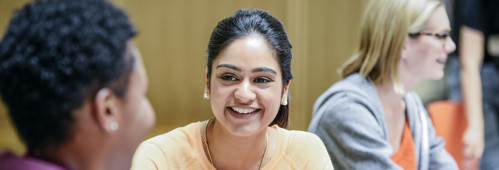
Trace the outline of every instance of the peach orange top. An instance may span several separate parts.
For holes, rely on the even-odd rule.
[[[391,156],[391,160],[393,161],[404,169],[407,170],[415,170],[417,169],[416,160],[416,154],[414,142],[411,131],[409,126],[408,119],[406,119],[402,137],[401,144],[398,150]]]
[[[210,162],[206,156],[203,147],[200,127],[203,122],[195,122],[184,127],[178,128],[167,133],[154,137],[143,142],[137,150],[134,156],[132,164],[132,170],[152,170],[175,169],[191,169],[214,170],[216,169]],[[277,126],[273,126],[277,131],[277,147],[273,156],[267,164],[263,165],[262,169],[334,169],[327,151],[321,140],[315,135],[309,132],[297,131],[283,129]]]

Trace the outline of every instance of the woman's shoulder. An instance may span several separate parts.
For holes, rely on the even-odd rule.
[[[0,151],[0,169],[19,170],[66,170],[66,168],[60,165],[41,159],[29,156],[18,156],[12,152],[8,150],[2,150],[4,151]]]
[[[187,144],[187,141],[191,141],[191,140],[196,138],[199,137],[199,132],[200,122],[193,122],[195,123],[191,123],[186,126],[177,128],[163,134],[158,135],[147,140],[142,143],[145,144],[151,144],[161,146],[169,146],[169,147],[178,145]]]
[[[283,149],[282,151],[287,153],[292,152],[300,152],[300,154],[305,153],[317,153],[317,151],[321,151],[323,149],[325,153],[326,151],[324,145],[321,139],[316,135],[310,132],[303,131],[297,130],[288,130],[283,128],[277,127],[278,137],[279,143],[278,143]]]
[[[280,130],[278,130],[282,137],[286,142],[286,143],[290,148],[301,147],[307,150],[312,149],[308,146],[312,147],[318,145],[316,144],[324,145],[320,138],[316,135],[310,132],[303,131],[297,130],[289,130],[281,128],[278,129]]]
[[[278,128],[278,131],[280,140],[278,144],[280,145],[281,149],[279,154],[285,159],[282,160],[289,160],[288,165],[294,169],[296,168],[301,169],[332,169],[332,164],[326,148],[324,144],[320,138],[316,135],[312,133],[303,131],[295,130],[289,130],[281,128]]]
[[[365,91],[367,87],[374,87],[374,85],[369,78],[367,78],[357,73],[354,73],[335,83],[332,86],[337,88],[340,91],[362,92],[364,92]]]
[[[374,85],[369,79],[364,77],[359,74],[355,73],[338,82],[334,84],[319,97],[314,104],[314,108],[312,109],[316,112],[320,110],[318,109],[326,106],[334,111],[336,107],[341,107],[346,105],[344,104],[357,104],[362,106],[367,105],[376,104],[376,100],[379,98],[376,91]]]
[[[200,133],[195,130],[199,130],[199,126],[200,122],[195,122],[183,127],[179,127],[166,133],[155,136],[142,142],[138,148],[135,154],[155,155],[161,157],[165,157],[168,155],[176,155],[176,153],[182,153],[188,150],[192,150],[189,152],[194,152],[196,147],[196,143],[195,143],[197,135],[195,135]]]
[[[199,147],[197,142],[200,142],[200,122],[195,122],[186,126],[177,128],[166,133],[156,136],[145,141],[140,144],[135,153],[133,161],[132,169],[155,169],[152,167],[184,167],[192,165],[194,163],[199,151]]]
[[[414,102],[415,104],[422,105],[422,101],[421,97],[415,92],[413,91],[409,91],[405,94],[404,98],[405,97],[406,102]],[[411,101],[406,101],[409,100]]]

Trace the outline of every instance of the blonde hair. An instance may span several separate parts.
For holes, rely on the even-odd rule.
[[[384,84],[393,83],[396,92],[400,94],[404,93],[403,86],[398,76],[398,69],[402,47],[406,38],[409,33],[416,33],[420,31],[424,28],[429,17],[434,9],[442,3],[438,0],[370,0],[367,6],[361,22],[361,26],[360,43],[352,56],[343,66],[339,71],[343,78],[353,73],[358,73],[365,77],[369,77],[374,83],[379,83]]]

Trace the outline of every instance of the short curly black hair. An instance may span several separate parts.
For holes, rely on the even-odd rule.
[[[97,91],[104,87],[110,87],[119,98],[124,96],[127,88],[129,75],[133,69],[135,58],[125,56],[127,47],[127,41],[136,35],[136,30],[124,11],[104,0],[38,0],[26,5],[20,10],[16,11],[10,23],[0,44],[0,95],[7,106],[13,122],[22,139],[27,145],[28,153],[41,152],[48,146],[58,147],[70,138],[75,121],[75,116],[71,113],[82,105],[84,101],[93,99]]]

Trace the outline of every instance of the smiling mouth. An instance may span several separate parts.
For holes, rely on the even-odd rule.
[[[242,114],[249,114],[257,112],[261,110],[262,109],[247,109],[239,108],[231,107],[227,107],[230,109],[235,112]]]
[[[437,59],[437,63],[441,64],[445,64],[446,62],[446,60],[444,59]]]

